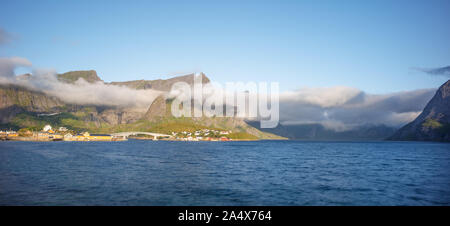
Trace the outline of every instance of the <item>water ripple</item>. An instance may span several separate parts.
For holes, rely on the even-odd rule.
[[[0,142],[0,205],[450,205],[450,145],[438,143],[404,142],[310,142],[288,141],[232,142],[196,142],[188,143],[157,141],[129,141],[108,143],[50,142],[43,143],[23,142]]]

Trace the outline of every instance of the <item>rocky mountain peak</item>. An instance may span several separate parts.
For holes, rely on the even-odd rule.
[[[109,83],[112,85],[117,85],[126,86],[133,89],[152,89],[162,91],[170,91],[173,84],[177,83],[178,82],[185,82],[191,85],[194,83],[194,79],[196,74],[192,73],[187,75],[179,76],[167,79],[147,80],[137,80],[121,82],[113,82]],[[199,75],[202,79],[202,83],[205,84],[210,82],[210,79],[203,73],[199,73]]]
[[[97,74],[98,73],[94,70],[88,70],[84,71],[72,71],[57,75],[59,81],[70,83],[74,83],[76,81],[81,78],[90,83],[99,82],[103,82]]]
[[[433,141],[450,141],[450,79],[439,88],[434,96],[428,103],[420,115],[413,121],[400,129],[389,139],[394,140],[410,140]]]
[[[150,120],[150,121],[154,120],[158,117],[164,117],[166,114],[166,100],[164,96],[162,95],[160,95],[154,100],[148,110],[144,116],[144,119]]]

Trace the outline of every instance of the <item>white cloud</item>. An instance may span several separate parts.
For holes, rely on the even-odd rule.
[[[11,84],[26,87],[33,90],[43,92],[50,96],[54,96],[67,103],[84,105],[85,104],[128,107],[140,107],[146,109],[161,92],[153,90],[136,90],[123,86],[108,85],[101,82],[89,83],[82,79],[80,79],[73,84],[60,82],[57,78],[55,70],[45,70],[41,69],[33,71],[33,76],[27,79],[19,79],[14,73],[14,69],[19,66],[31,66],[31,64],[26,58],[11,57],[13,58],[0,58],[0,84]]]
[[[284,93],[280,95],[280,120],[282,124],[298,124],[319,123],[334,130],[345,130],[366,124],[384,124],[390,126],[399,127],[415,119],[435,93],[435,89],[425,89],[379,95],[368,94],[360,90],[349,87],[332,87],[328,88],[311,88],[303,89],[293,92]]]
[[[339,86],[340,87],[318,88],[304,88],[294,91],[285,92],[280,95],[280,101],[289,101],[298,103],[309,104],[325,107],[339,106],[345,103],[356,96],[362,92],[355,88]]]
[[[11,57],[7,58],[0,58],[0,78],[11,78],[15,75],[14,70],[18,67],[29,67],[32,65],[30,61],[24,58],[18,57]]]

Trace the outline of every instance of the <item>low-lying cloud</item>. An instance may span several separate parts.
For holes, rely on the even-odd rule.
[[[360,90],[349,87],[333,87],[329,88],[305,88],[297,91],[284,93],[280,94],[280,118],[281,124],[302,124],[319,123],[330,129],[342,131],[367,124],[375,125],[380,124],[396,127],[401,126],[415,119],[435,93],[436,89],[424,89],[379,95],[368,94]]]
[[[89,83],[82,79],[80,79],[74,83],[65,83],[58,80],[56,72],[51,70],[33,70],[32,76],[26,77],[16,76],[14,70],[18,67],[31,67],[31,62],[24,58],[12,57],[10,58],[0,58],[0,84],[15,85],[25,87],[32,90],[42,92],[48,95],[56,97],[67,103],[83,105],[102,105],[107,106],[130,107],[148,108],[156,97],[162,93],[160,91],[145,89],[147,90],[135,90],[124,86],[108,85],[101,82]]]
[[[325,128],[337,131],[344,131],[367,125],[384,125],[394,127],[400,127],[414,120],[421,112],[425,106],[435,93],[436,89],[421,89],[409,91],[391,93],[378,95],[370,94],[356,88],[343,86],[315,88],[307,87],[293,91],[289,91],[280,93],[279,106],[280,111],[279,114],[280,123],[284,125],[307,124],[322,124]],[[221,86],[211,86],[210,84],[203,87],[204,94],[208,94],[207,98],[216,100],[220,100],[231,94]],[[251,120],[258,120],[258,117],[254,118],[249,116],[250,110],[245,117]],[[186,97],[190,100],[191,96]]]

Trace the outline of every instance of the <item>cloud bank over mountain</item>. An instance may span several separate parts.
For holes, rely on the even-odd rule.
[[[295,91],[280,94],[280,119],[282,124],[302,124],[319,123],[330,129],[341,131],[366,124],[383,124],[391,126],[398,127],[413,120],[422,110],[425,105],[434,95],[435,89],[425,89],[379,95],[368,94],[363,91],[350,87],[331,87],[327,88],[305,88]]]
[[[67,103],[85,105],[101,105],[125,107],[136,107],[146,109],[161,92],[149,89],[145,90],[137,90],[122,86],[109,85],[102,82],[89,83],[82,79],[80,79],[74,83],[68,83],[62,82],[57,79],[57,73],[52,70],[34,69],[32,76],[16,76],[14,70],[18,67],[31,67],[31,62],[24,58],[14,57],[9,58],[0,58],[0,84],[21,86],[35,91],[39,91],[51,96],[56,97]]]

